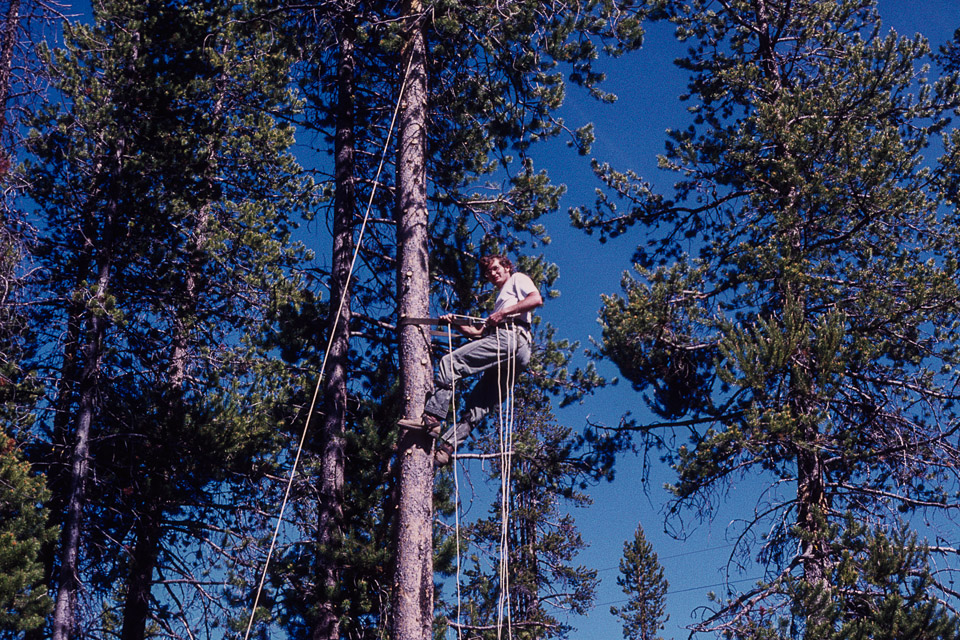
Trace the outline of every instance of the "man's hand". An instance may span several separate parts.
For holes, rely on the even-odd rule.
[[[454,322],[456,317],[454,314],[443,314],[439,319],[443,322],[449,323],[461,334],[469,338],[475,338],[482,335],[483,329],[474,325],[458,323]]]
[[[503,310],[495,312],[486,318],[485,323],[485,327],[493,327],[501,323],[506,317],[506,315]]]

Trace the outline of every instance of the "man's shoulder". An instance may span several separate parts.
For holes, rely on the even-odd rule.
[[[530,277],[523,273],[519,272],[514,272],[511,276],[514,282],[514,286],[520,290],[527,293],[537,289],[536,285]]]

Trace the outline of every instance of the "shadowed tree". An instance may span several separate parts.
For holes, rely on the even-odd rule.
[[[182,603],[204,590],[197,566],[212,548],[212,531],[232,529],[233,512],[219,507],[220,491],[274,445],[272,428],[262,407],[276,391],[274,358],[251,341],[274,307],[294,292],[288,277],[301,252],[288,236],[303,194],[295,165],[286,150],[292,142],[292,127],[277,124],[268,111],[289,105],[284,56],[249,17],[251,5],[141,3],[118,1],[98,4],[92,26],[74,25],[63,50],[54,51],[59,97],[36,116],[30,148],[36,159],[25,168],[29,194],[38,207],[37,285],[44,291],[37,325],[50,346],[40,364],[57,382],[51,420],[38,426],[48,431],[53,453],[46,460],[62,526],[52,635],[66,639],[78,622],[80,587],[96,604],[82,608],[91,615],[118,618],[121,638],[142,639],[149,621],[165,626],[173,616],[191,626],[190,613],[162,604],[153,590],[160,583],[173,603]],[[128,558],[113,551],[118,542],[131,551]],[[192,562],[180,554],[192,543]],[[201,625],[214,619],[201,614]]]

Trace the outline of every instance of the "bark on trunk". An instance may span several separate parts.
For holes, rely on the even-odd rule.
[[[162,537],[162,527],[163,511],[159,501],[159,495],[144,504],[144,512],[140,514],[136,528],[136,542],[132,558],[131,572],[127,582],[127,594],[124,607],[121,640],[143,640],[146,636],[146,627],[150,614],[151,594],[154,570],[156,566]]]
[[[101,304],[94,305],[93,311],[87,311],[85,346],[83,348],[83,365],[78,386],[78,410],[74,424],[74,444],[71,452],[65,515],[61,535],[60,571],[51,628],[52,640],[68,640],[74,624],[76,598],[79,586],[78,564],[82,522],[82,514],[86,499],[86,484],[89,472],[89,451],[91,427],[97,411],[97,401],[100,394],[100,370],[109,318],[101,310],[110,286],[112,272],[113,227],[116,216],[116,202],[107,206],[107,219],[99,257],[96,297]]]
[[[805,580],[812,585],[823,585],[828,577],[828,553],[824,531],[824,518],[826,514],[827,504],[824,483],[825,476],[821,454],[816,446],[817,438],[817,428],[813,426],[805,429],[802,446],[798,449],[797,457],[798,477],[798,508],[797,525],[807,538],[802,544],[802,563]]]
[[[338,640],[340,636],[340,608],[336,594],[341,572],[338,544],[342,532],[345,431],[351,302],[348,278],[353,251],[354,179],[354,28],[352,16],[346,15],[340,30],[340,57],[338,71],[338,98],[335,146],[335,190],[330,313],[327,324],[329,333],[336,329],[331,342],[324,388],[323,418],[320,439],[321,470],[318,511],[317,556],[318,614],[312,630],[312,640]]]
[[[13,55],[16,43],[20,17],[20,0],[10,0],[2,31],[2,44],[0,44],[0,141],[7,131],[9,119],[7,115],[8,111],[8,102],[11,91]],[[7,161],[5,152],[2,152],[2,161],[5,165]],[[6,166],[2,166],[2,170],[6,171]]]
[[[400,317],[423,317],[429,315],[428,217],[426,201],[426,170],[427,80],[425,40],[419,24],[420,1],[412,0],[407,8],[411,24],[407,51],[412,58],[402,102],[398,138],[397,190],[398,292]],[[401,438],[398,470],[399,505],[392,633],[393,640],[429,640],[432,634],[433,599],[432,552],[432,490],[433,486],[432,441],[423,431],[406,431]],[[426,394],[432,383],[432,367],[427,336],[417,326],[402,326],[399,331],[399,349],[405,417],[414,418],[422,413]]]
[[[50,525],[55,526],[63,531],[66,507],[70,499],[71,463],[70,411],[76,399],[77,386],[80,376],[82,323],[84,304],[75,302],[68,305],[66,331],[62,350],[63,354],[53,421],[53,450],[46,464],[46,476],[51,495],[48,507]],[[57,582],[57,561],[60,548],[59,539],[50,542],[41,549],[41,558],[44,568],[44,582],[52,592]],[[45,637],[43,627],[27,633],[26,640],[41,640]],[[86,274],[89,264],[83,264],[77,272]],[[79,278],[76,287],[80,287]]]
[[[73,627],[76,596],[79,584],[78,565],[82,512],[85,501],[87,479],[89,468],[89,438],[92,421],[95,414],[99,365],[102,352],[101,346],[105,332],[105,322],[99,318],[92,320],[90,327],[91,342],[86,351],[87,362],[82,378],[80,404],[75,426],[75,439],[70,462],[70,478],[65,517],[61,536],[60,573],[52,623],[52,640],[67,640]]]

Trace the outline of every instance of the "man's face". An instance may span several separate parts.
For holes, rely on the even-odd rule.
[[[487,280],[498,288],[501,288],[509,278],[510,274],[508,270],[500,264],[500,260],[494,260],[486,270],[485,275]]]

